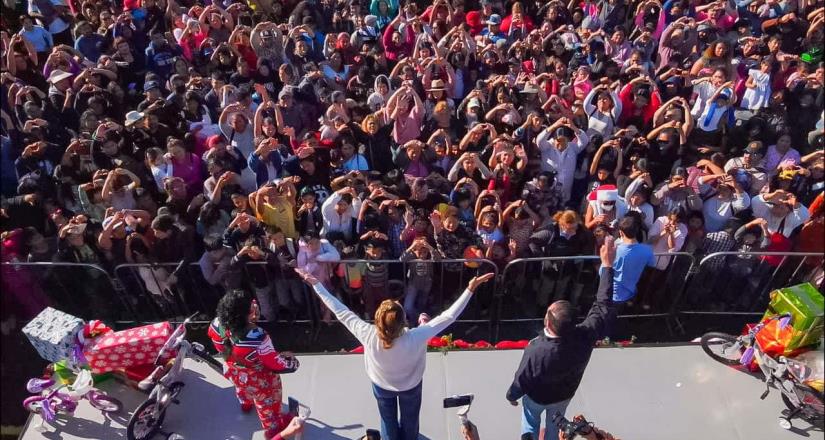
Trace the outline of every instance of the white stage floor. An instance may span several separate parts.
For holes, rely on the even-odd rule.
[[[568,409],[567,418],[580,413],[604,429],[625,440],[695,440],[699,439],[766,440],[822,438],[822,434],[799,419],[794,420],[795,431],[784,431],[776,421],[784,407],[776,390],[764,401],[759,399],[765,385],[757,378],[714,362],[697,346],[601,348],[595,351],[579,391]],[[422,438],[433,440],[459,440],[459,422],[453,409],[442,409],[442,398],[455,394],[474,393],[475,399],[470,415],[483,440],[514,440],[519,438],[520,408],[510,406],[503,397],[521,357],[521,351],[429,353],[424,383],[421,428]],[[302,440],[339,440],[361,438],[366,428],[379,428],[379,418],[361,355],[302,355],[300,371],[284,376],[284,398],[291,395],[312,408],[312,415]],[[255,413],[242,415],[229,382],[207,367],[189,361],[185,379],[187,385],[180,396],[181,405],[173,405],[167,414],[164,430],[181,434],[188,440],[264,439]],[[130,413],[145,396],[118,383],[108,382],[102,386],[124,402],[124,414],[107,420],[84,401],[73,419],[61,418],[56,426],[43,433],[34,430],[30,419],[21,439],[125,439],[125,425]]]

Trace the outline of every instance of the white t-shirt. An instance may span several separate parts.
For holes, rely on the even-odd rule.
[[[693,86],[693,91],[696,95],[695,101],[690,114],[696,119],[703,113],[707,102],[713,95],[717,89],[709,81],[705,81]]]

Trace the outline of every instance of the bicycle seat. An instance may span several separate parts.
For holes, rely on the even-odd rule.
[[[93,386],[93,379],[90,370],[81,370],[77,375],[77,377],[71,387],[71,390],[67,393],[74,397],[79,397],[85,395]]]
[[[52,386],[55,382],[54,380],[50,379],[33,378],[28,381],[26,387],[29,393],[39,393],[48,388]]]

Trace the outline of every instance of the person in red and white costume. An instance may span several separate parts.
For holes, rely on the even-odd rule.
[[[273,346],[270,336],[256,324],[260,314],[258,304],[252,295],[242,290],[234,290],[227,293],[220,301],[217,308],[217,316],[210,325],[208,334],[218,352],[226,359],[225,375],[235,386],[242,410],[246,412],[255,407],[264,429],[266,439],[280,440],[290,438],[302,429],[301,422],[288,413],[281,413],[282,387],[280,374],[295,372],[299,366],[299,361],[289,353],[278,353]]]

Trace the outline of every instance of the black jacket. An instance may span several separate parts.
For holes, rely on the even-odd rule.
[[[613,268],[603,270],[601,276],[596,300],[584,321],[571,329],[569,333],[557,338],[550,338],[544,333],[532,340],[526,348],[512,384],[507,392],[506,397],[509,401],[515,401],[525,395],[537,403],[543,405],[564,401],[573,397],[581,381],[596,341],[603,338],[610,321],[615,318],[616,312],[612,302],[613,280]]]

